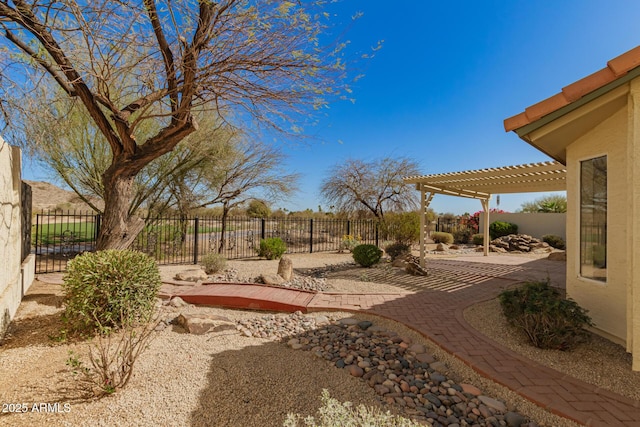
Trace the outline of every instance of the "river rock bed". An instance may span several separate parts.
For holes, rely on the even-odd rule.
[[[394,406],[407,416],[433,427],[442,426],[458,427],[467,426],[479,426],[538,427],[535,423],[498,400],[482,394],[481,390],[470,384],[460,383],[448,375],[449,371],[447,365],[435,359],[422,344],[414,343],[410,338],[400,336],[396,332],[377,326],[371,322],[350,318],[332,320],[325,316],[306,315],[300,312],[287,315],[270,315],[237,321],[237,329],[244,335],[279,340],[293,349],[307,351],[340,369],[346,369],[350,375],[360,378],[373,388],[381,401]]]
[[[320,276],[315,276],[311,274],[294,274],[290,280],[279,284],[277,286],[303,290],[323,292],[329,289],[325,278]],[[229,268],[220,273],[215,274],[208,276],[208,281],[220,283],[264,283],[260,276],[253,277],[240,275],[237,269]]]

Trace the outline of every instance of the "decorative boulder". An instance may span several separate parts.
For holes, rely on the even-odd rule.
[[[183,313],[178,316],[177,321],[179,325],[180,325],[191,334],[200,335],[211,332],[216,332],[228,330],[236,330],[236,324],[227,318],[222,316],[199,314],[185,314]]]
[[[293,275],[293,261],[288,257],[284,256],[279,260],[278,270],[277,274],[284,279],[285,282],[290,281]]]
[[[200,269],[190,269],[177,273],[174,278],[175,280],[182,281],[197,282],[203,280],[207,280],[208,277],[204,270]]]
[[[285,281],[280,275],[276,274],[261,274],[258,279],[261,283],[268,285],[280,286],[285,283]]]

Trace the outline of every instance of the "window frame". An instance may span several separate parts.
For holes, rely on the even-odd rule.
[[[578,277],[583,280],[602,285],[607,285],[609,277],[607,263],[609,251],[608,244],[609,200],[609,180],[608,171],[609,161],[607,153],[586,157],[578,160],[578,179],[577,185],[578,189],[577,218],[577,238],[578,256],[576,256]],[[582,210],[583,206],[583,166],[586,162],[590,162],[600,158],[605,158],[605,165],[606,169],[605,178],[605,192],[604,234],[604,259],[605,263],[604,272],[604,277],[600,278],[594,275],[583,275],[583,265],[583,214]],[[595,269],[593,259],[590,268]],[[596,246],[592,241],[590,247]],[[595,203],[590,203],[595,206]]]

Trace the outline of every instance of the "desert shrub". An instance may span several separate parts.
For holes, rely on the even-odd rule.
[[[454,239],[452,234],[451,233],[441,232],[434,232],[432,233],[431,234],[431,239],[436,243],[440,243],[449,244],[453,243]]]
[[[529,282],[519,288],[502,292],[499,297],[500,303],[504,314],[510,324],[524,332],[533,345],[540,348],[566,350],[573,348],[587,337],[584,327],[593,325],[587,311],[570,299],[564,299],[557,290],[551,287],[548,282]]]
[[[149,320],[154,312],[156,296],[161,284],[160,274],[155,260],[143,253],[129,250],[105,250],[92,253],[86,253],[78,256],[68,262],[63,284],[65,309],[62,317],[72,331],[87,333],[100,332],[143,323]]]
[[[360,236],[346,235],[342,236],[341,247],[342,250],[346,250],[350,252],[352,252],[354,248],[360,244]]]
[[[88,364],[72,351],[69,351],[69,356],[66,363],[81,389],[90,396],[101,396],[113,393],[127,385],[133,373],[135,364],[141,354],[147,347],[152,338],[157,321],[149,321],[133,325],[128,325],[117,331],[105,329],[90,341],[88,355]]]
[[[379,262],[382,255],[382,251],[377,246],[370,244],[362,244],[355,247],[352,252],[352,255],[356,263],[364,267],[369,267]]]
[[[564,250],[566,246],[564,240],[560,236],[548,234],[549,235],[546,235],[542,236],[542,240],[547,243],[554,248]]]
[[[260,244],[258,250],[258,256],[267,258],[269,260],[277,259],[281,257],[286,251],[286,244],[278,237],[271,238],[261,239]]]
[[[391,258],[393,260],[397,259],[397,258],[410,253],[411,249],[410,245],[401,242],[397,242],[389,245],[385,247],[385,251]]]
[[[203,256],[201,260],[201,264],[204,268],[206,274],[213,274],[225,270],[227,260],[224,256],[215,252],[210,252]]]
[[[419,240],[420,232],[420,216],[418,212],[390,212],[384,215],[384,220],[380,224],[380,232],[384,239],[392,240],[400,243],[410,244]]]
[[[472,243],[475,245],[483,245],[484,243],[484,235],[481,233],[477,233],[479,234],[474,234],[472,237]]]
[[[468,244],[471,239],[473,232],[471,229],[465,229],[456,230],[453,234],[453,238],[455,243]]]
[[[340,427],[344,426],[359,427],[373,426],[380,427],[418,427],[423,424],[399,416],[393,415],[388,411],[384,413],[377,409],[361,405],[354,407],[351,402],[340,403],[337,399],[331,398],[327,390],[323,389],[321,398],[323,406],[318,409],[317,420],[314,416],[302,417],[301,415],[288,413],[282,427]]]
[[[517,234],[518,230],[518,226],[512,223],[501,221],[496,221],[491,223],[489,227],[490,236],[492,240],[500,237],[509,235],[513,234]]]

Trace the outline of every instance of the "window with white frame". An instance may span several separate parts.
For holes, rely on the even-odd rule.
[[[607,156],[602,156],[580,162],[580,275],[586,278],[606,282],[607,276]]]

